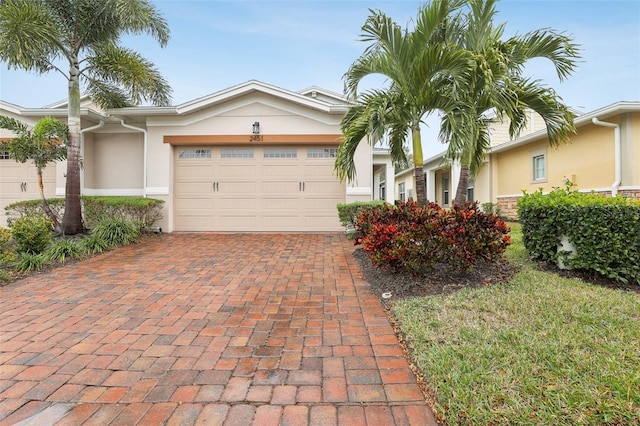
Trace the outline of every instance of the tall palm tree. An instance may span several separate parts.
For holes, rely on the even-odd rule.
[[[525,63],[534,58],[548,59],[554,67],[561,82],[573,72],[579,57],[578,46],[567,36],[550,29],[541,29],[502,40],[505,24],[494,26],[495,6],[498,0],[469,0],[469,11],[454,23],[458,28],[452,28],[448,34],[457,45],[472,54],[474,65],[467,85],[451,87],[450,96],[458,101],[458,105],[443,118],[440,137],[449,143],[447,155],[448,159],[459,159],[461,166],[460,176],[454,203],[463,204],[466,198],[469,177],[474,175],[481,165],[490,146],[489,128],[492,121],[488,116],[488,112],[494,112],[498,119],[508,119],[510,123],[509,133],[514,139],[526,124],[526,110],[531,109],[540,115],[546,124],[550,145],[556,145],[567,140],[570,134],[575,131],[572,113],[555,91],[537,80],[526,78],[523,74]]]
[[[414,176],[417,200],[421,205],[426,203],[421,132],[420,126],[427,115],[437,110],[450,111],[455,105],[454,99],[440,89],[444,86],[456,87],[471,66],[469,54],[457,48],[447,41],[447,22],[462,5],[464,0],[435,0],[420,9],[413,29],[403,29],[383,12],[370,10],[370,15],[362,28],[361,40],[372,43],[350,67],[344,76],[346,93],[355,103],[347,112],[341,123],[343,138],[335,163],[335,170],[341,179],[353,180],[355,176],[354,156],[358,145],[366,138],[372,145],[384,139],[388,139],[392,160],[396,163],[406,161],[403,145],[410,135],[413,156]],[[372,74],[380,74],[386,77],[390,83],[387,88],[370,90],[359,95],[358,87],[362,79]]]
[[[0,148],[7,151],[10,157],[16,161],[22,163],[32,160],[36,168],[38,179],[38,185],[41,197],[41,204],[44,212],[50,219],[56,232],[61,232],[60,224],[58,218],[51,209],[45,197],[43,179],[43,171],[49,163],[60,161],[66,158],[66,145],[69,139],[69,133],[67,125],[58,120],[51,117],[45,117],[39,120],[31,130],[24,122],[12,118],[0,115],[0,127],[14,133],[16,137],[8,141],[0,142]]]
[[[149,34],[163,47],[167,44],[170,34],[167,23],[159,14],[155,6],[147,0],[5,0],[0,3],[0,60],[6,63],[9,68],[20,69],[41,74],[55,70],[64,76],[68,85],[68,121],[70,137],[68,151],[65,197],[65,212],[62,223],[62,230],[67,234],[75,234],[83,231],[80,195],[80,148],[81,142],[80,97],[81,85],[102,108],[115,108],[139,104],[145,100],[157,105],[169,104],[171,90],[167,82],[149,61],[137,53],[120,45],[120,38],[126,34]]]

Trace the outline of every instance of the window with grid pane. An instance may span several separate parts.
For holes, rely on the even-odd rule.
[[[337,154],[337,148],[309,148],[307,151],[307,158],[336,158]]]
[[[10,159],[9,152],[5,151],[0,151],[0,160],[8,160]]]
[[[264,158],[297,158],[297,149],[285,149],[269,148],[265,148],[263,152]]]
[[[254,153],[253,149],[221,149],[221,158],[225,159],[226,158],[254,158]]]
[[[179,149],[179,159],[196,159],[211,158],[211,149]]]

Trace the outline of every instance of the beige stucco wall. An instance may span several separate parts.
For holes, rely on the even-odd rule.
[[[509,120],[500,120],[496,119],[490,126],[491,145],[495,146],[512,140],[509,134]],[[521,131],[518,137],[524,136],[546,128],[544,121],[540,115],[531,110],[527,110],[527,122],[525,126]]]
[[[85,162],[91,165],[85,172],[85,193],[91,195],[142,195],[143,181],[143,138],[141,133],[97,133],[90,137],[85,138]]]

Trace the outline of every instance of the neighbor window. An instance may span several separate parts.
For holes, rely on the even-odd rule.
[[[386,200],[386,169],[383,169],[380,174],[379,177],[380,181],[379,186],[379,199],[382,200]]]
[[[398,184],[398,188],[399,198],[400,201],[406,201],[406,197],[405,184],[404,182]]]
[[[443,198],[443,205],[448,205],[449,203],[449,176],[443,176],[442,186]]]
[[[336,158],[337,154],[337,148],[309,148],[307,151],[307,158]]]
[[[211,158],[211,149],[179,149],[179,159],[194,159]]]
[[[9,153],[6,151],[0,151],[0,160],[9,160],[10,158]]]
[[[297,158],[297,149],[275,149],[265,148],[263,154],[264,158]]]
[[[530,152],[531,164],[531,178],[532,182],[546,182],[547,178],[546,154],[546,150],[542,148]]]
[[[471,178],[468,179],[467,192],[467,201],[474,201],[474,180]]]

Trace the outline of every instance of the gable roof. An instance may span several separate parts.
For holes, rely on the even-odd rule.
[[[592,123],[593,118],[604,119],[630,112],[640,112],[640,101],[621,101],[581,115],[573,120],[576,129]],[[539,131],[520,137],[508,142],[495,146],[490,149],[489,153],[493,153],[500,152],[538,140],[547,136],[546,128]]]
[[[336,104],[325,100],[306,95],[312,92],[294,92],[254,80],[246,82],[175,106],[165,107],[136,107],[122,108],[109,110],[110,114],[131,116],[136,115],[182,115],[191,113],[254,93],[261,93],[272,96],[312,109],[331,114],[344,114],[349,106],[346,100],[330,92],[322,90],[323,94],[336,100]],[[315,91],[320,92],[320,88]]]

